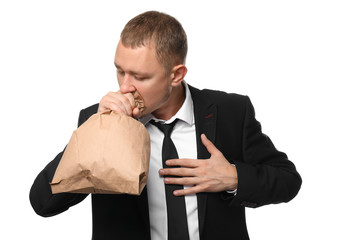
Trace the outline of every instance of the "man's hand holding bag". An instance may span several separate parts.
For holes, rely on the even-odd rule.
[[[150,154],[150,137],[144,125],[138,121],[122,113],[116,113],[110,110],[104,112],[100,112],[93,115],[76,130],[73,133],[58,166],[51,184],[52,193],[69,192],[77,193],[130,194],[140,195],[140,194],[147,182]],[[138,110],[143,111],[144,107],[143,101],[137,93],[133,93]]]

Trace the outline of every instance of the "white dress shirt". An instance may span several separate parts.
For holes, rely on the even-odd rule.
[[[148,122],[152,119],[169,124],[176,119],[179,119],[174,128],[171,134],[171,138],[176,148],[179,158],[197,159],[197,148],[193,104],[193,103],[187,83],[183,82],[185,87],[186,97],[184,103],[175,116],[166,121],[155,118],[150,114],[140,119],[140,120],[146,127],[150,135],[151,145],[151,151],[149,173],[147,187],[149,210],[150,227],[152,240],[167,240],[167,233],[168,229],[167,218],[167,211],[165,193],[165,187],[164,178],[160,176],[158,172],[162,168],[162,147],[164,135],[157,127]],[[195,193],[191,195],[185,196],[186,211],[190,240],[199,240],[198,212],[197,205],[197,198]],[[187,189],[189,186],[185,186]]]

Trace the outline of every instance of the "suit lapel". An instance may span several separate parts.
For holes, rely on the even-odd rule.
[[[196,134],[197,146],[197,155],[198,159],[206,159],[210,158],[210,155],[206,148],[202,143],[200,137],[203,132],[211,142],[215,143],[216,125],[216,119],[217,111],[216,106],[207,99],[206,99],[204,94],[199,90],[190,86],[189,87],[193,101],[195,121]],[[207,194],[205,193],[197,193],[198,210],[199,224],[199,228],[200,236],[203,231],[206,210]]]

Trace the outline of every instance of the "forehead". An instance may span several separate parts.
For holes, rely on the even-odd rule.
[[[141,70],[147,68],[153,69],[152,68],[156,69],[161,66],[158,61],[156,56],[154,47],[150,44],[151,45],[137,47],[133,48],[132,47],[123,45],[121,41],[120,41],[117,46],[115,57],[115,65],[126,71],[128,70],[131,71]]]

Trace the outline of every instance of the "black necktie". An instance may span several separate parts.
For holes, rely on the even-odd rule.
[[[179,189],[183,189],[182,185],[165,184],[166,200],[167,207],[168,225],[168,240],[188,240],[189,238],[187,220],[186,211],[185,200],[184,196],[177,197],[173,195],[173,191]],[[162,151],[162,162],[164,168],[169,168],[165,163],[166,160],[171,159],[178,159],[178,154],[176,148],[170,136],[173,129],[178,119],[175,120],[175,121],[169,124],[164,124],[158,123],[151,121],[152,124],[156,126],[164,133],[164,137]]]

